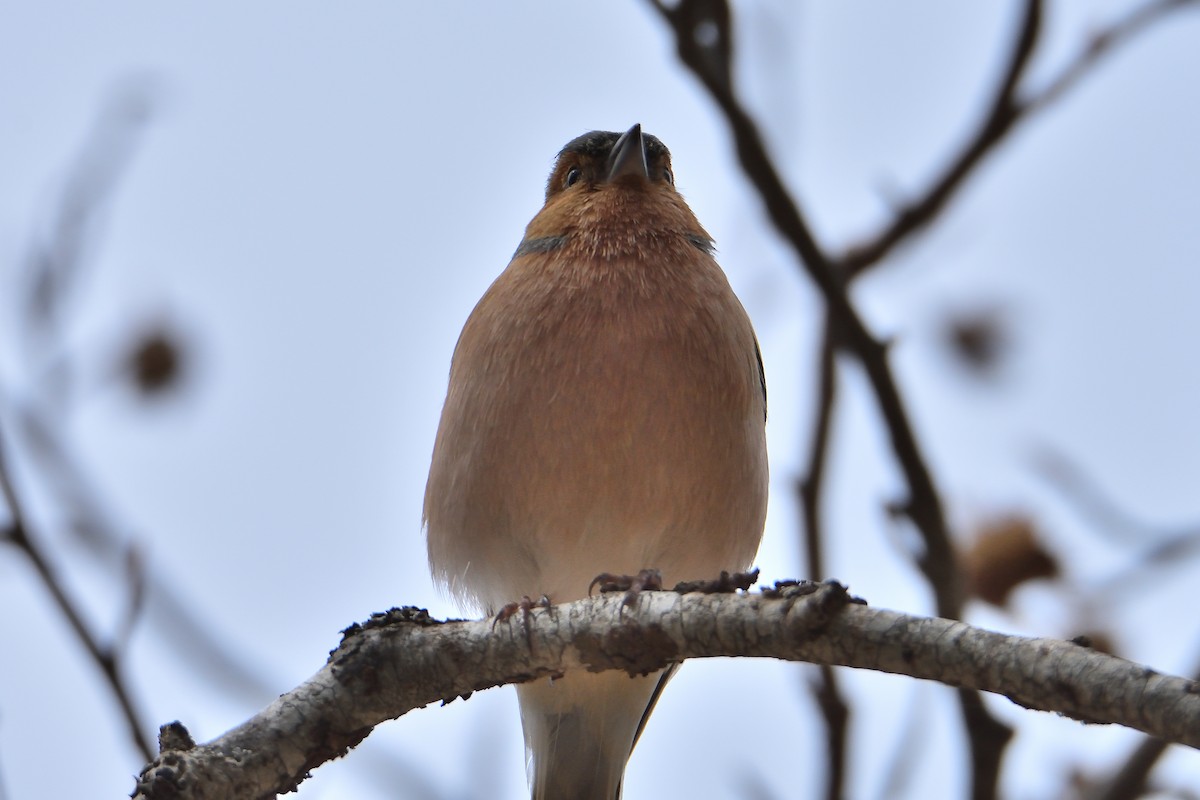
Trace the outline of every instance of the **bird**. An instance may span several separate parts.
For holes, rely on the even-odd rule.
[[[659,569],[664,581],[703,579],[749,566],[761,541],[767,507],[766,384],[759,345],[749,317],[714,257],[715,244],[677,190],[668,147],[636,124],[623,133],[592,130],[562,147],[547,182],[544,206],[532,219],[510,261],[471,311],[455,347],[424,498],[423,520],[433,578],[466,607],[493,615],[519,598],[542,597],[556,603],[586,597],[597,574],[632,575]],[[621,671],[577,672],[517,685],[532,800],[618,800],[629,755],[672,669],[634,678]]]

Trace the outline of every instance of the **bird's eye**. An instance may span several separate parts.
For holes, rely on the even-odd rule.
[[[577,167],[572,167],[567,173],[565,179],[565,187],[571,187],[581,178],[581,170]]]
[[[672,171],[668,168],[663,169],[663,177],[666,182],[670,185],[674,186],[674,181]]]

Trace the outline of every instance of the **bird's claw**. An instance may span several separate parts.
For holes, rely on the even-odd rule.
[[[714,580],[705,580],[681,582],[674,587],[673,591],[680,594],[693,593],[703,593],[707,594],[722,593],[733,593],[739,590],[745,591],[757,581],[759,574],[758,568],[745,572],[730,573],[725,571],[721,572],[720,577]]]
[[[525,620],[534,608],[550,608],[552,604],[547,595],[543,594],[536,602],[528,596],[524,596],[518,601],[509,603],[500,608],[493,619],[492,628],[501,622],[506,622],[519,611],[523,613]]]
[[[595,577],[589,586],[588,592],[590,596],[593,589],[598,587],[601,594],[606,593],[624,591],[626,595],[623,604],[630,607],[636,600],[638,594],[642,591],[659,591],[663,589],[662,576],[661,571],[654,569],[644,569],[634,576],[609,573],[603,573]]]

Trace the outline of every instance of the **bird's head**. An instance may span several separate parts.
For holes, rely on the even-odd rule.
[[[573,139],[561,149],[547,184],[545,205],[529,226],[516,256],[555,251],[573,244],[576,254],[585,253],[606,259],[622,255],[650,256],[659,254],[646,250],[682,241],[711,255],[711,240],[675,188],[670,152],[658,138],[643,132],[639,123],[625,132],[593,131]]]
[[[626,132],[593,131],[579,136],[563,147],[548,181],[546,193],[547,202],[562,192],[594,192],[605,186],[619,183],[625,187],[657,187],[673,189],[674,183],[669,150],[658,138],[642,132],[640,124],[636,124]]]

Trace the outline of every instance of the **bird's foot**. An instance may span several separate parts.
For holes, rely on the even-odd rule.
[[[552,604],[548,596],[542,595],[536,602],[528,596],[524,596],[518,601],[508,603],[498,611],[493,619],[493,630],[499,622],[506,622],[518,612],[522,612],[524,621],[528,622],[528,617],[531,611],[536,608],[550,608]]]
[[[719,579],[680,582],[671,590],[679,594],[698,593],[712,594],[717,593],[733,593],[739,590],[744,591],[757,582],[760,571],[756,568],[747,572],[730,573],[722,570]]]
[[[659,591],[663,589],[661,572],[656,569],[644,569],[634,576],[603,573],[595,577],[589,586],[589,596],[593,589],[598,587],[601,593],[624,591],[626,594],[623,605],[630,606],[635,602],[638,595],[641,591]]]

